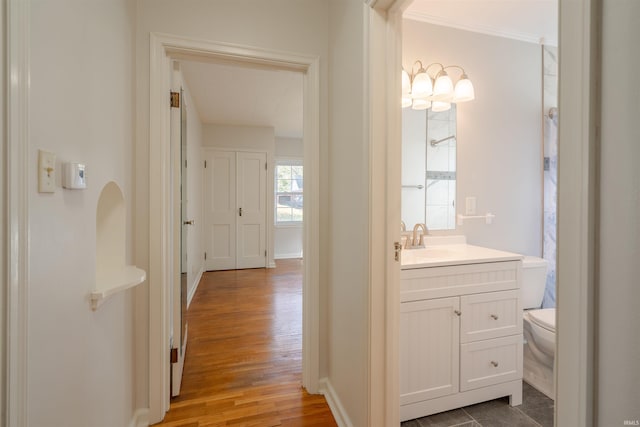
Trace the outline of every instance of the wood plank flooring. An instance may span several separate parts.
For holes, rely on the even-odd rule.
[[[170,409],[160,426],[190,427],[211,426],[337,426],[324,397],[319,395],[309,395],[301,386],[302,356],[302,260],[278,260],[276,269],[235,270],[205,273],[188,312],[188,344],[180,396],[172,399]]]

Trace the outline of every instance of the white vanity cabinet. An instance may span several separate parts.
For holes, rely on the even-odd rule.
[[[401,275],[400,348],[400,400],[402,421],[416,418],[504,396],[510,396],[510,405],[520,405],[522,400],[522,365],[523,361],[522,308],[520,298],[521,262],[517,254],[504,253],[505,257],[469,264],[428,266],[403,268]]]

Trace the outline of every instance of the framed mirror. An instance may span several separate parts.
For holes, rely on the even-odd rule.
[[[408,230],[412,230],[415,224],[424,222],[429,230],[454,230],[456,226],[456,155],[457,147],[456,136],[456,105],[451,103],[451,109],[441,112],[434,112],[430,110],[415,110],[408,108],[402,110],[402,219]]]

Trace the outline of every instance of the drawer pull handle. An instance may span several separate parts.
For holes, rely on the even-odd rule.
[[[490,317],[495,320],[498,320],[498,315],[492,314],[491,313]]]
[[[454,312],[457,316],[461,316],[461,312],[458,310],[454,310]]]
[[[499,363],[495,361],[492,361],[490,362],[492,366],[497,367],[499,366]]]

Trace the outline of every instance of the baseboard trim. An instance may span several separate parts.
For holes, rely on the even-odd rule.
[[[335,420],[339,427],[354,427],[350,420],[339,398],[331,384],[331,383],[327,377],[320,379],[319,384],[319,391],[325,398],[330,408]]]
[[[135,411],[129,424],[129,427],[149,427],[149,408],[140,408]]]
[[[204,270],[204,268],[201,268],[197,275],[195,280],[195,284],[192,288],[191,292],[188,293],[187,298],[187,311],[195,294],[200,283]]]
[[[297,252],[293,253],[286,253],[276,254],[274,257],[274,259],[291,259],[302,258],[302,252]]]

